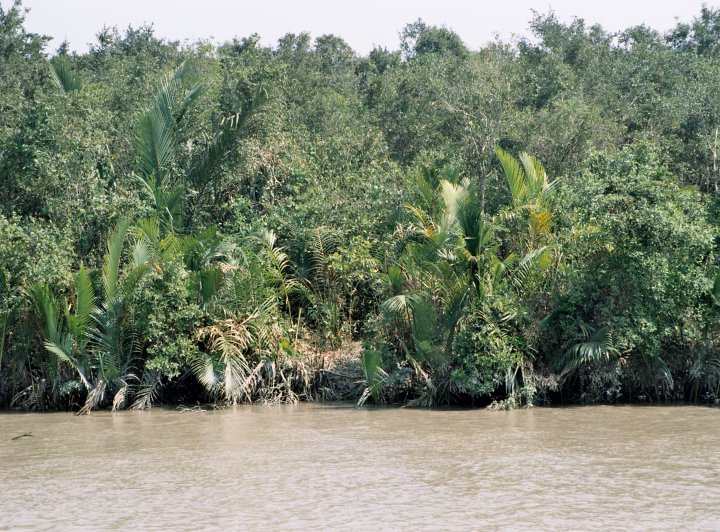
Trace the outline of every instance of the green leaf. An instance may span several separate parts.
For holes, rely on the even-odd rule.
[[[191,176],[192,182],[200,188],[211,180],[219,167],[236,143],[237,139],[246,132],[251,118],[262,110],[269,100],[267,92],[261,89],[256,92],[254,96],[240,104],[240,110],[235,114],[224,119],[221,124],[221,130],[213,139],[208,146],[206,152],[195,163]]]
[[[50,63],[51,78],[55,86],[64,94],[79,90],[81,89],[81,80],[71,68],[66,58],[61,57],[57,57],[48,63]]]
[[[130,221],[126,219],[122,219],[117,224],[112,231],[107,243],[107,248],[104,260],[103,273],[103,281],[105,292],[105,302],[107,306],[114,297],[116,293],[123,245],[127,232],[130,226]]]
[[[92,323],[92,317],[96,310],[96,303],[94,289],[91,277],[87,269],[81,264],[80,268],[75,277],[75,311],[73,315],[69,317],[69,322],[72,333],[78,343],[82,346],[87,335],[88,329]]]
[[[527,189],[525,174],[523,169],[515,158],[508,152],[497,146],[495,152],[503,168],[514,205],[519,206],[525,201]]]

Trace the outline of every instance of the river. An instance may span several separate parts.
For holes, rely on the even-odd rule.
[[[357,409],[347,406],[303,404],[185,412],[163,409],[117,413],[97,412],[83,418],[64,413],[40,414],[0,413],[0,529],[296,529],[581,529],[720,529],[720,409],[685,406],[602,406],[520,410],[502,413],[483,410]]]

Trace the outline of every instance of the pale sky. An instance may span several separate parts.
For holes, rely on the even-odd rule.
[[[121,30],[132,24],[153,23],[157,36],[180,41],[212,38],[216,43],[256,33],[261,35],[261,44],[274,46],[278,38],[289,32],[309,31],[314,38],[329,32],[342,37],[359,53],[366,54],[375,44],[397,50],[401,28],[421,17],[428,24],[445,25],[456,31],[470,48],[477,49],[498,35],[505,41],[519,35],[527,35],[533,9],[546,14],[551,8],[562,21],[569,22],[576,16],[585,19],[589,23],[600,23],[606,30],[615,31],[643,23],[661,31],[672,28],[678,20],[688,21],[698,14],[703,3],[710,7],[720,7],[720,0],[512,0],[234,0],[25,0],[23,4],[31,10],[26,19],[26,29],[55,37],[48,51],[53,51],[65,37],[75,51],[85,51],[103,26],[116,26]],[[11,0],[0,0],[0,4],[6,9],[12,4]]]

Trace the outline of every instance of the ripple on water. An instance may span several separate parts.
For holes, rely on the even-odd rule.
[[[438,411],[399,409],[366,410],[320,405],[299,405],[280,407],[246,407],[210,412],[181,413],[157,408],[149,412],[96,413],[83,419],[66,414],[0,414],[0,529],[35,528],[159,528],[182,529],[215,528],[445,529],[449,528],[640,529],[717,528],[720,524],[720,454],[716,451],[720,430],[720,410],[695,407],[593,407],[492,412],[482,410]],[[29,432],[34,436],[11,441],[13,436]]]

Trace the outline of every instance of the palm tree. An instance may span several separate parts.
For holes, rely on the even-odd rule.
[[[144,362],[139,359],[140,347],[134,335],[131,312],[128,308],[129,297],[146,274],[153,269],[160,271],[170,261],[182,261],[190,275],[190,284],[202,308],[208,308],[222,287],[232,258],[232,248],[213,227],[190,235],[186,225],[188,192],[192,189],[200,195],[213,180],[219,168],[241,135],[249,131],[251,119],[268,101],[266,91],[258,90],[253,97],[238,103],[237,112],[222,120],[218,131],[184,168],[176,158],[179,143],[178,128],[183,118],[204,91],[196,72],[189,63],[183,63],[164,77],[149,106],[140,115],[135,136],[138,156],[138,179],[152,199],[155,212],[151,217],[138,221],[131,230],[131,220],[121,220],[110,233],[100,276],[101,286],[98,292],[93,282],[94,274],[81,265],[74,279],[74,298],[60,303],[46,285],[36,283],[27,290],[38,315],[42,317],[41,330],[47,350],[62,363],[71,367],[88,394],[80,413],[86,413],[105,402],[111,393],[113,409],[124,405],[130,397],[135,396],[135,407],[148,406],[152,400],[160,382],[156,374],[144,367]],[[61,59],[52,62],[53,78],[58,89],[66,93],[80,88],[80,81]],[[123,247],[130,232],[134,238],[130,260],[122,267]],[[273,257],[282,259],[282,253],[273,243],[269,244]],[[283,281],[287,304],[289,281]]]
[[[505,220],[526,212],[528,224],[527,241],[527,249],[532,249],[537,243],[539,237],[550,233],[552,220],[551,203],[552,192],[559,186],[560,180],[549,180],[544,167],[538,159],[526,153],[520,155],[519,161],[508,152],[499,147],[496,150],[496,154],[501,164],[511,196],[512,203],[511,208],[504,213]]]
[[[46,285],[36,283],[30,287],[29,293],[39,315],[44,318],[43,333],[47,350],[75,371],[87,392],[86,402],[79,413],[86,413],[104,402],[108,392],[113,394],[112,404],[114,409],[124,404],[129,394],[132,380],[139,381],[134,365],[138,349],[127,314],[126,301],[144,275],[149,271],[150,265],[144,254],[136,250],[121,279],[121,266],[122,250],[130,225],[129,221],[121,220],[112,231],[108,241],[101,274],[102,288],[100,294],[96,294],[90,273],[82,264],[75,278],[75,302],[65,301],[61,312],[57,300]]]
[[[140,182],[153,200],[156,216],[165,231],[181,232],[185,225],[183,217],[186,213],[182,207],[191,186],[201,195],[212,181],[222,163],[238,139],[248,131],[251,119],[269,102],[267,92],[263,89],[258,89],[252,98],[239,102],[236,113],[222,119],[219,130],[184,170],[179,169],[175,159],[178,148],[178,126],[189,109],[197,100],[204,90],[196,71],[185,61],[172,72],[166,75],[153,99],[151,105],[140,115],[136,136],[139,161]]]
[[[414,217],[409,230],[413,236],[392,272],[392,294],[382,305],[383,311],[404,323],[401,329],[409,332],[401,347],[409,361],[426,383],[426,392],[419,402],[425,404],[448,400],[450,394],[460,391],[453,383],[452,374],[456,362],[453,347],[455,337],[470,307],[495,325],[487,329],[502,332],[520,313],[519,299],[527,288],[533,272],[539,272],[548,266],[549,245],[542,245],[538,235],[549,235],[549,221],[548,193],[556,185],[548,181],[542,165],[532,157],[523,154],[520,163],[500,149],[498,153],[505,168],[513,201],[511,207],[494,219],[484,213],[475,184],[456,175],[440,180],[434,191],[427,180],[425,171],[415,176],[416,201],[406,207]],[[530,219],[538,222],[528,228],[529,235],[519,255],[511,251],[503,259],[499,255],[502,242],[494,227],[499,223],[524,211],[530,211]]]
[[[252,401],[255,389],[261,379],[264,360],[261,355],[270,337],[267,322],[272,313],[273,302],[269,301],[244,317],[230,316],[226,319],[197,330],[197,340],[207,342],[207,352],[200,352],[192,362],[192,370],[199,381],[213,397],[220,396],[233,404]]]

